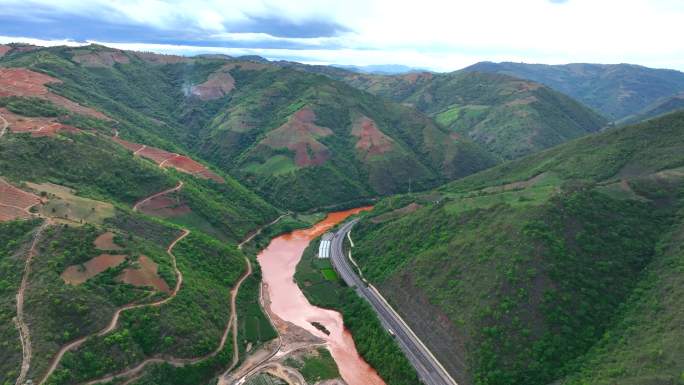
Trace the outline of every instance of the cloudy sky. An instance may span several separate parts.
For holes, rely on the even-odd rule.
[[[0,42],[21,41],[44,45],[95,42],[113,47],[189,55],[200,53],[218,52],[233,55],[257,54],[272,59],[282,59],[324,64],[400,64],[442,71],[458,69],[479,61],[518,61],[555,64],[573,62],[632,63],[662,68],[684,69],[684,0],[422,0],[418,1],[380,0],[108,0],[0,0]]]

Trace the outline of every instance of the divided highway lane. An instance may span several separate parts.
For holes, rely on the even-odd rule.
[[[366,285],[357,275],[344,255],[343,246],[345,236],[349,233],[358,220],[354,220],[344,224],[335,234],[332,240],[330,257],[333,265],[347,285],[355,288],[356,292],[370,303],[384,326],[391,331],[409,360],[416,370],[422,382],[428,385],[457,385],[444,368],[401,318],[384,299],[374,287]]]

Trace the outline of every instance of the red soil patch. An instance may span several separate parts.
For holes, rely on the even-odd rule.
[[[141,287],[153,287],[160,291],[167,293],[170,293],[171,291],[168,285],[158,274],[158,266],[154,261],[143,255],[141,255],[138,260],[139,268],[136,269],[132,268],[126,268],[118,278],[122,282]]]
[[[219,71],[210,75],[205,82],[192,87],[191,93],[202,100],[209,100],[218,99],[226,95],[234,89],[235,81],[229,72]]]
[[[167,151],[152,147],[145,147],[136,154],[146,158],[150,159],[156,163],[159,164],[171,158],[176,156],[176,154]]]
[[[117,137],[112,137],[112,140],[118,143],[124,147],[142,157],[152,160],[161,167],[171,167],[183,172],[205,179],[211,179],[219,183],[225,182],[221,177],[209,170],[201,164],[188,157],[153,147],[150,147],[135,143],[126,141]]]
[[[124,262],[126,257],[125,255],[120,255],[102,254],[91,259],[82,265],[73,265],[68,267],[61,275],[61,277],[66,284],[74,285],[78,285],[83,283],[94,276],[112,267],[115,267]]]
[[[147,201],[137,209],[141,212],[150,215],[165,218],[180,216],[191,212],[191,209],[177,198],[166,195],[161,195]]]
[[[0,108],[0,113],[8,122],[10,131],[14,133],[31,133],[33,137],[46,136],[53,136],[60,132],[81,132],[78,128],[71,126],[62,124],[58,122],[53,118],[29,117],[25,117],[15,114],[4,108]]]
[[[186,156],[181,155],[177,155],[164,161],[162,165],[164,167],[171,167],[183,172],[205,179],[211,179],[222,184],[224,181],[221,177],[209,170],[203,165]]]
[[[366,116],[361,116],[352,127],[352,134],[358,138],[355,148],[369,156],[376,155],[380,155],[392,150],[394,145],[393,140],[379,130],[374,121]]]
[[[40,197],[24,191],[13,186],[1,179],[0,180],[0,221],[8,221],[16,219],[21,219],[31,217],[27,210],[34,205],[41,203]]]
[[[61,81],[50,76],[22,68],[0,68],[0,97],[14,96],[25,97],[37,97],[46,99],[73,112],[105,120],[109,120],[105,115],[98,111],[81,105],[59,95],[52,93],[45,85],[51,83],[61,83]]]
[[[115,234],[111,232],[105,232],[96,238],[93,243],[95,247],[101,250],[118,250],[123,248],[114,242],[114,238]]]
[[[329,128],[318,126],[314,124],[315,116],[314,112],[308,107],[304,107],[292,115],[287,123],[268,133],[265,139],[261,141],[261,144],[274,148],[287,148],[295,152],[295,164],[300,167],[303,167],[323,164],[331,155],[329,149],[323,144],[316,140],[319,138],[324,137],[334,134]]]
[[[188,173],[196,173],[204,171],[205,167],[201,164],[188,157],[180,155],[177,155],[164,163],[164,166],[171,167],[184,171]]]
[[[12,47],[5,45],[0,45],[0,57],[4,56],[4,55],[12,49]]]
[[[219,183],[223,183],[225,182],[222,177],[218,175],[207,169],[204,170],[195,174],[193,174],[201,178],[214,180],[215,182]]]
[[[112,137],[112,140],[118,143],[127,149],[131,151],[135,152],[143,148],[143,145],[123,140],[117,137]]]
[[[79,63],[86,67],[111,67],[116,63],[121,63],[126,64],[130,63],[129,57],[122,51],[96,51],[98,52],[80,51],[73,51],[74,55],[72,58],[75,62]]]
[[[20,219],[25,219],[30,217],[30,214],[25,211],[15,207],[7,206],[0,204],[0,222],[9,221]]]

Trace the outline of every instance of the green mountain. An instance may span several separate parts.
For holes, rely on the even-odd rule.
[[[443,74],[425,72],[388,76],[351,73],[338,69],[321,66],[306,66],[294,63],[280,63],[300,70],[320,73],[346,82],[354,87],[415,108],[434,118],[437,123],[459,137],[469,138],[504,159],[512,159],[532,153],[599,130],[606,124],[605,119],[568,97],[540,84],[504,75],[460,71]]]
[[[233,175],[242,182],[281,207],[303,209],[368,198],[377,195],[431,187],[448,180],[466,175],[492,165],[495,159],[469,140],[457,137],[414,109],[388,102],[325,77],[300,72],[261,62],[236,60],[212,56],[188,58],[118,51],[96,46],[77,48],[57,47],[6,55],[3,60],[5,66],[29,68],[50,75],[62,82],[49,85],[61,95],[98,107],[104,114],[116,115],[122,139],[194,155]]]
[[[32,381],[51,385],[85,383],[144,364],[136,383],[172,384],[209,383],[220,372],[244,360],[247,352],[277,337],[259,304],[259,272],[253,260],[236,245],[288,209],[307,209],[334,204],[351,205],[382,194],[429,188],[493,165],[496,159],[471,141],[458,138],[416,110],[373,96],[330,78],[260,62],[216,56],[192,58],[115,50],[99,46],[47,48],[13,45],[0,57],[0,330],[0,383]],[[32,340],[29,370],[20,369],[26,360],[20,341]],[[278,226],[282,230],[307,224],[296,218]],[[378,323],[371,331],[384,335]],[[386,345],[398,356],[397,346]]]
[[[457,137],[414,109],[386,101],[325,77],[274,66],[250,69],[248,63],[230,71],[237,84],[227,106],[198,131],[198,151],[224,168],[229,169],[249,186],[273,201],[277,201],[290,208],[303,209],[377,195],[433,186],[442,181],[464,176],[492,165],[495,159],[469,140]]]
[[[619,121],[616,123],[623,124],[635,123],[638,122],[643,121],[657,117],[679,110],[684,109],[684,93],[679,94],[659,99],[642,110]]]
[[[357,205],[379,196],[386,196],[354,231],[354,254],[365,274],[393,303],[461,384],[549,384],[678,383],[682,375],[680,275],[684,158],[684,112],[596,133],[606,121],[574,100],[537,83],[499,74],[472,72],[386,76],[356,74],[340,69],[210,55],[193,58],[116,50],[99,46],[43,48],[21,44],[0,47],[0,383],[82,384],[145,365],[128,382],[171,385],[211,383],[218,374],[277,336],[259,303],[259,272],[252,255],[236,245],[286,211]],[[363,302],[332,280],[325,298],[342,307],[370,363],[393,358],[379,369],[404,384],[413,380],[396,346]],[[265,231],[263,237],[313,221],[319,215],[298,215]],[[22,369],[22,343],[31,338],[29,370]],[[330,358],[312,352],[319,364],[331,371]],[[663,107],[654,106],[652,117],[676,104],[663,100]],[[315,263],[314,248],[309,248],[306,261]],[[500,159],[519,159],[494,166]]]
[[[658,100],[684,91],[684,73],[674,70],[654,69],[636,65],[624,64],[607,65],[578,63],[563,65],[548,65],[505,62],[500,63],[480,62],[463,70],[468,71],[500,73],[539,82],[576,99],[612,120],[620,120],[640,111]]]
[[[462,179],[428,193],[397,196],[382,200],[354,231],[354,257],[367,278],[388,298],[461,384],[636,384],[679,383],[684,372],[681,328],[675,327],[684,320],[677,293],[684,287],[684,279],[679,268],[684,258],[681,247],[682,210],[684,199],[684,113],[680,112],[639,124],[590,135]]]
[[[178,384],[189,379],[207,383],[234,360],[233,335],[240,353],[248,346],[259,346],[275,337],[275,333],[258,304],[258,275],[249,274],[247,258],[235,245],[257,229],[277,217],[281,212],[225,172],[196,157],[186,144],[183,127],[169,112],[181,113],[175,94],[183,95],[182,82],[172,83],[178,74],[160,62],[183,62],[181,58],[91,48],[14,49],[0,61],[0,315],[0,383],[19,383],[74,384],[96,379],[159,356],[180,360],[198,357],[197,364],[179,368],[152,362],[140,374],[142,383]],[[235,307],[242,315],[233,334],[227,327],[231,321],[231,289],[241,288]],[[27,371],[22,370],[22,340],[31,341]],[[197,65],[197,72],[213,69]]]

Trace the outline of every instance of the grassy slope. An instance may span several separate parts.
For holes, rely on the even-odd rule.
[[[645,108],[659,99],[673,95],[684,90],[684,74],[678,71],[662,69],[655,69],[634,65],[624,64],[610,65],[577,63],[565,65],[553,65],[514,63],[498,63],[482,62],[467,68],[466,71],[495,72],[543,83],[578,100],[613,120],[619,120]]]
[[[291,208],[304,209],[381,194],[408,190],[407,179],[412,178],[414,189],[425,188],[447,178],[463,176],[493,164],[493,159],[468,141],[452,139],[429,119],[411,109],[382,101],[377,98],[325,77],[274,67],[256,70],[239,68],[231,71],[238,84],[227,110],[219,115],[201,133],[203,143],[201,151],[223,167],[235,167],[237,175],[270,199]],[[282,149],[273,149],[259,144],[268,132],[284,124],[294,112],[305,106],[312,108],[316,115],[316,124],[331,129],[333,134],[318,140],[332,152],[331,158],[320,167],[296,167],[292,161],[292,152]],[[351,135],[352,118],[363,114],[374,120],[382,132],[394,140],[395,147],[393,151],[366,159],[354,149],[357,139]]]
[[[414,189],[431,187],[441,182],[468,174],[494,164],[492,157],[470,142],[451,138],[428,118],[413,110],[383,101],[325,77],[268,65],[245,62],[229,62],[223,59],[197,58],[190,62],[160,65],[147,63],[131,53],[123,53],[131,63],[95,68],[85,67],[74,62],[72,58],[75,52],[108,52],[107,48],[90,46],[77,49],[51,48],[23,54],[10,55],[2,59],[3,65],[27,67],[47,73],[65,82],[49,86],[55,91],[86,105],[94,106],[117,120],[117,127],[124,138],[182,153],[189,153],[237,176],[272,202],[283,207],[305,209],[382,194],[407,190],[409,178]],[[291,151],[258,145],[268,132],[283,124],[292,113],[306,105],[312,107],[317,115],[316,123],[332,129],[335,134],[320,141],[332,151],[332,158],[320,167],[294,167]],[[357,138],[350,136],[351,120],[359,114],[373,118],[381,130],[396,142],[395,151],[367,160],[353,148]],[[227,97],[205,102],[184,96],[183,89],[206,80],[211,73],[228,63],[234,66],[230,73],[236,79],[236,89]]]
[[[674,247],[669,239],[660,237],[679,218],[672,216],[684,178],[678,167],[684,166],[684,114],[679,113],[638,125],[587,137],[517,161],[513,161],[453,183],[427,196],[406,197],[378,204],[378,213],[390,211],[417,199],[424,207],[410,214],[400,215],[379,224],[366,219],[354,232],[355,254],[367,277],[381,288],[462,382],[482,384],[546,384],[582,369],[582,378],[619,378],[636,383],[640,372],[654,377],[662,368],[665,377],[674,378],[683,368],[673,360],[682,354],[681,346],[654,342],[670,360],[650,363],[646,372],[629,368],[639,354],[634,350],[615,357],[616,343],[629,343],[615,323],[627,322],[642,341],[666,341],[676,337],[666,328],[648,327],[634,320],[639,302],[652,303],[656,298],[644,289],[633,290],[638,285],[648,285],[649,278],[640,282],[641,276],[663,264],[663,251]],[[667,310],[655,323],[669,322],[666,314],[677,314],[676,303],[658,303]],[[669,290],[677,290],[679,277],[673,276]],[[508,183],[527,180],[517,186]]]
[[[353,76],[348,81],[353,85],[399,102],[412,104],[419,110],[424,112],[452,131],[472,139],[505,159],[517,158],[561,143],[600,129],[606,121],[602,117],[566,96],[538,84],[503,75],[480,73],[455,72],[446,74],[415,74],[383,77]]]
[[[19,334],[12,319],[16,316],[16,294],[21,281],[21,272],[23,271],[25,251],[30,245],[33,230],[38,226],[38,221],[17,221],[0,224],[0,278],[0,326],[0,382],[4,384],[15,378],[19,373],[22,357],[22,349],[19,339]]]
[[[130,211],[131,205],[142,198],[176,185],[179,179],[184,181],[183,198],[197,216],[192,236],[178,244],[176,252],[185,281],[177,299],[156,311],[141,308],[136,314],[125,314],[118,329],[100,339],[91,340],[77,352],[69,353],[51,381],[55,383],[72,383],[75,378],[91,378],[156,353],[190,356],[204,354],[215,347],[227,319],[228,292],[244,268],[243,254],[235,250],[235,243],[258,226],[273,219],[278,211],[224,173],[225,185],[202,180],[171,170],[163,170],[146,160],[135,157],[109,139],[113,124],[76,115],[65,115],[63,110],[41,100],[9,98],[2,101],[10,110],[28,116],[55,116],[90,132],[39,138],[9,133],[0,140],[0,175],[17,185],[24,181],[55,183],[73,188],[80,195],[114,204],[116,216],[105,220],[104,225],[79,227],[53,226],[46,232],[35,260],[26,307],[31,326],[34,356],[30,375],[34,380],[40,377],[57,348],[67,342],[102,328],[116,307],[134,300],[158,299],[161,294],[119,283],[115,278],[131,261],[99,275],[80,286],[66,286],[59,276],[67,265],[78,264],[100,253],[91,246],[92,239],[106,228],[119,232],[127,255],[134,257],[143,253],[159,264],[159,273],[172,288],[176,281],[165,248],[178,234],[177,227],[159,220],[147,219]],[[164,101],[154,104],[154,93],[164,94],[156,80],[154,71],[143,79],[134,78],[150,90],[149,106],[138,89],[125,89],[119,101],[103,92],[123,87],[104,69],[85,69],[71,64],[57,48],[12,59],[44,71],[64,71],[65,82],[57,91],[116,117],[119,130],[128,137],[180,152],[181,145],[169,144],[177,139],[168,125],[153,122],[146,116],[167,113]],[[274,335],[255,300],[259,288],[246,282],[239,303],[251,323],[261,325],[258,333],[242,326],[240,341],[257,344]],[[179,383],[193,383],[200,376],[206,382],[231,359],[232,351],[228,348],[213,360],[172,374]],[[2,344],[8,347],[7,367],[2,368],[0,382],[13,381],[16,374],[17,335],[3,334]],[[139,103],[158,110],[139,112],[124,103]],[[220,235],[220,239],[213,239],[195,228],[207,228]],[[7,281],[7,296],[16,294],[15,283]],[[5,262],[20,263],[21,252]],[[94,83],[70,81],[70,76],[77,80],[85,79]],[[188,318],[186,312],[193,307],[193,318]],[[155,369],[153,376],[167,376]],[[128,68],[133,73],[141,67]],[[3,230],[3,236],[14,234]],[[8,247],[19,246],[9,241]],[[13,278],[10,272],[2,277]]]
[[[628,124],[640,122],[667,114],[684,108],[684,92],[676,95],[661,98],[638,112],[622,119],[617,122],[619,124]]]

